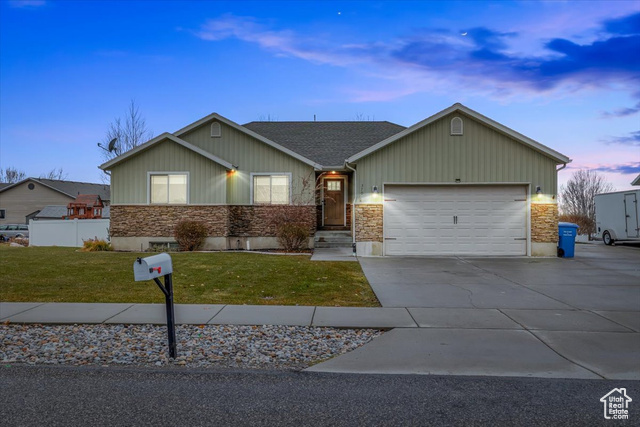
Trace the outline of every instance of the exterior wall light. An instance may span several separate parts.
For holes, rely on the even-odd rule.
[[[536,194],[541,195],[542,193],[541,187],[539,186],[537,186],[536,189]]]
[[[374,185],[372,189],[372,191],[374,195],[378,195],[378,187]]]

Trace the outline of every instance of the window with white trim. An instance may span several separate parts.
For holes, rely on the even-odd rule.
[[[188,178],[187,174],[150,174],[150,204],[187,204]]]
[[[253,175],[253,204],[289,204],[290,194],[290,177],[287,175]]]

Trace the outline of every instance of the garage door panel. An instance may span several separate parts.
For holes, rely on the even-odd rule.
[[[385,199],[394,201],[385,201],[384,210],[385,254],[393,255],[526,255],[526,250],[526,220],[527,210],[525,186],[482,186],[452,187],[422,186],[385,186]]]

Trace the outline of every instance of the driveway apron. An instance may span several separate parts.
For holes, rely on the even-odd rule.
[[[405,307],[419,328],[395,328],[355,351],[312,367],[312,371],[336,372],[432,374],[553,377],[558,378],[640,379],[640,264],[640,247],[607,247],[600,245],[577,245],[575,259],[550,258],[406,257],[359,258],[365,275],[383,307]]]

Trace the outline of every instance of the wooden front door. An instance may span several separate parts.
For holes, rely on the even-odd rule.
[[[345,192],[344,186],[345,184],[345,179],[324,179],[324,226],[344,226],[345,204],[344,196]]]

